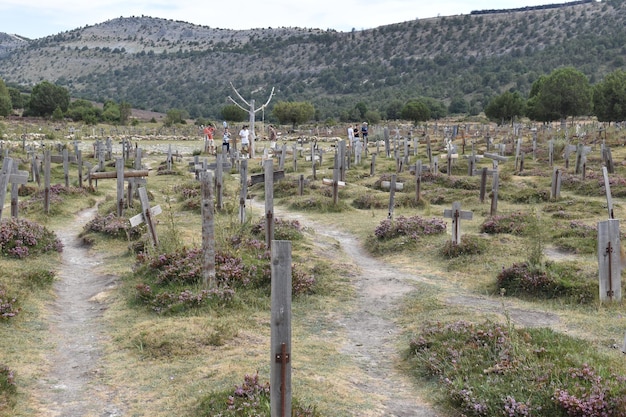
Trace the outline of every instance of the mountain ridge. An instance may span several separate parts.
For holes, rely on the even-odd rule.
[[[246,97],[265,103],[272,88],[276,89],[276,100],[312,101],[318,109],[318,119],[352,111],[355,103],[366,102],[369,108],[384,113],[394,101],[403,101],[420,96],[431,97],[447,104],[459,96],[475,111],[483,107],[490,97],[510,89],[526,94],[534,80],[559,66],[570,65],[582,71],[594,82],[616,68],[622,67],[626,56],[626,24],[622,0],[567,5],[555,9],[460,15],[412,20],[359,31],[341,32],[330,30],[299,28],[263,28],[244,30],[223,29],[146,16],[114,19],[39,39],[9,44],[0,36],[0,77],[8,83],[26,88],[44,80],[66,86],[74,96],[101,101],[108,99],[127,101],[141,108],[164,111],[170,108],[186,109],[192,117],[205,116],[216,117],[232,92],[230,82]]]

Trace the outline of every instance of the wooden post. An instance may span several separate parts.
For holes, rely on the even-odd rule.
[[[247,191],[248,183],[247,179],[248,167],[248,159],[243,159],[240,166],[241,188],[239,206],[239,213],[240,223],[244,224],[246,220],[246,210],[245,212],[246,207]]]
[[[301,196],[303,195],[304,189],[304,175],[302,174],[301,173],[299,177],[298,190],[298,195]]]
[[[554,168],[552,177],[552,181],[550,197],[551,200],[555,200],[560,198],[561,175],[561,172],[559,168]]]
[[[83,168],[82,151],[77,149],[76,154],[77,161],[78,167],[78,184],[79,188],[83,188]]]
[[[273,199],[273,161],[270,159],[266,160],[264,165],[265,175],[265,223],[266,247],[270,249],[274,234],[274,222]]]
[[[377,154],[373,154],[372,157],[370,165],[370,176],[374,176],[375,172],[376,158]]]
[[[201,174],[202,204],[202,216],[203,220],[202,227],[203,267],[203,284],[205,289],[212,289],[217,287],[216,276],[215,253],[214,220],[213,178],[211,171],[206,171]]]
[[[122,218],[124,210],[124,167],[122,158],[116,158],[116,168],[117,190],[117,216]]]
[[[63,155],[62,153],[63,160],[64,180],[66,189],[67,188],[69,188],[69,155],[67,147],[63,149]]]
[[[339,159],[338,161],[339,153],[337,149],[336,148],[335,153],[334,165],[333,174],[332,194],[333,196],[333,204],[336,205],[338,204],[338,197],[339,175]]]
[[[498,193],[499,183],[499,175],[497,170],[493,174],[493,186],[491,203],[490,214],[491,216],[495,216],[497,212]]]
[[[44,152],[44,213],[49,215],[50,203],[50,191],[51,171],[50,150],[46,149]]]
[[[393,214],[395,203],[396,178],[396,174],[392,174],[391,178],[390,187],[390,196],[388,210],[388,219],[393,219]]]
[[[217,202],[217,209],[222,211],[223,207],[223,163],[226,158],[224,154],[217,154],[216,158],[217,162],[215,170],[215,183],[216,193],[215,191]]]
[[[416,201],[415,199],[416,204],[420,201],[421,197],[421,185],[422,163],[421,159],[416,162]]]
[[[607,167],[603,167],[603,173],[605,189],[606,196],[607,202],[607,206],[609,219],[614,219],[614,213],[610,184]]]
[[[272,241],[271,253],[272,258],[271,267],[271,340],[270,371],[270,401],[271,417],[291,417],[291,369],[292,365],[291,348],[291,312],[292,290],[292,272],[291,241]]]
[[[621,248],[619,226],[619,220],[610,219],[598,223],[598,251],[599,273],[599,289],[600,301],[621,301]]]

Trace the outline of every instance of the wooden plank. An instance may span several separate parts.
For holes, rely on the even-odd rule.
[[[381,188],[386,189],[390,189],[391,185],[391,182],[389,181],[382,181],[381,184]],[[395,190],[398,191],[399,191],[403,190],[403,183],[400,183],[396,182],[395,185]]]
[[[91,179],[99,180],[97,179],[108,179],[117,178],[117,172],[113,171],[109,171],[105,172],[91,172]],[[132,171],[124,171],[124,178],[139,177],[147,177],[150,171],[146,170],[134,170]]]
[[[488,158],[502,162],[504,162],[508,161],[508,157],[503,156],[495,154],[488,153],[484,153],[484,157],[487,158]]]
[[[144,222],[144,217],[143,213],[139,213],[129,219],[131,226],[134,227],[139,225]],[[155,216],[162,213],[162,209],[160,205],[155,206],[150,208],[150,212],[151,216]]]
[[[266,181],[265,180],[265,173],[261,173],[259,174],[255,174],[251,175],[250,184],[252,185]],[[276,181],[284,178],[285,176],[285,172],[284,170],[280,170],[278,171],[273,171],[273,181],[276,182]]]

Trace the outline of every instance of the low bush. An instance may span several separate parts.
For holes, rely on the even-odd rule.
[[[626,416],[626,386],[624,378],[610,373],[611,366],[607,366],[608,358],[604,357],[589,343],[560,334],[546,328],[521,330],[491,322],[481,324],[459,321],[448,324],[439,323],[426,325],[409,343],[409,358],[418,372],[436,379],[447,403],[466,416],[515,416],[555,417]]]
[[[264,384],[259,383],[259,378],[258,373],[254,375],[245,375],[243,384],[235,387],[234,391],[230,390],[211,394],[202,400],[198,410],[198,416],[203,417],[213,417],[217,416],[228,417],[270,417],[270,386],[268,381]],[[297,417],[315,417],[319,415],[314,408],[299,406],[297,399],[292,399],[292,416]]]
[[[441,250],[442,255],[447,258],[453,258],[465,255],[476,255],[484,253],[488,249],[488,244],[486,240],[478,236],[468,235],[462,235],[460,243],[458,244],[449,239]]]
[[[13,406],[15,402],[15,396],[17,391],[15,381],[15,376],[13,371],[6,365],[0,364],[0,412]]]
[[[529,222],[529,215],[525,213],[516,212],[508,214],[492,216],[486,219],[481,226],[480,231],[483,233],[494,234],[505,233],[517,235],[523,234]]]
[[[102,215],[98,214],[84,226],[83,231],[80,235],[82,237],[91,232],[98,233],[108,237],[116,238],[129,239],[133,240],[137,239],[141,236],[141,232],[139,226],[133,227],[132,228],[127,218],[123,217],[119,217],[114,213],[110,213],[106,215]]]
[[[0,288],[0,318],[5,320],[14,317],[18,314],[20,310],[17,306],[17,299],[6,294],[6,289]]]
[[[275,240],[287,240],[294,241],[303,239],[303,231],[304,229],[298,220],[284,220],[275,216],[273,230]],[[266,220],[262,217],[256,224],[252,226],[251,233],[255,236],[261,238],[265,237]]]
[[[375,237],[379,240],[391,239],[402,236],[407,236],[415,240],[419,240],[422,236],[435,235],[445,233],[447,225],[442,219],[437,218],[425,219],[419,216],[412,216],[410,217],[400,216],[395,219],[384,219],[376,228],[374,232]]]
[[[544,267],[533,267],[526,263],[513,264],[511,267],[503,269],[497,276],[497,289],[504,289],[506,295],[525,297],[557,298],[566,297],[579,304],[587,304],[593,302],[597,297],[597,283],[592,277],[586,276],[572,264],[547,262]]]
[[[11,218],[2,221],[0,228],[0,252],[6,256],[17,258],[25,258],[32,255],[41,254],[51,252],[61,252],[63,247],[61,242],[52,231],[36,223],[23,219]]]

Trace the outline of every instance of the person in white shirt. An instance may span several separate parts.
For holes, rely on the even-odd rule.
[[[355,138],[354,137],[354,130],[352,125],[350,125],[347,130],[348,136],[348,146],[353,146]]]
[[[244,125],[240,131],[239,134],[241,141],[242,154],[245,158],[249,158],[249,133],[248,126]]]

